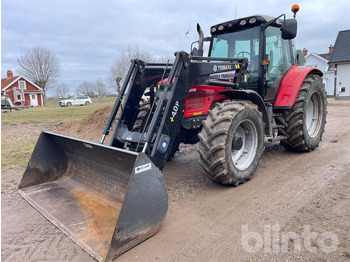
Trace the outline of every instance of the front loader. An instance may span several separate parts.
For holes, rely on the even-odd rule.
[[[175,53],[174,63],[148,63],[137,59],[133,60],[106,125],[100,144],[46,132],[41,134],[19,187],[19,192],[26,200],[88,253],[99,261],[109,261],[153,235],[158,231],[167,211],[167,195],[161,170],[177,151],[180,143],[198,144],[199,162],[207,176],[218,183],[236,186],[251,179],[259,164],[264,148],[264,140],[279,141],[286,149],[301,152],[315,150],[322,138],[326,119],[327,105],[325,89],[321,78],[322,72],[317,69],[299,66],[302,57],[295,51],[293,39],[296,35],[297,24],[295,19],[284,19],[258,15],[224,22],[211,27],[211,37],[204,38],[201,28],[197,25],[199,35],[198,48],[193,48],[190,54],[183,51]],[[203,56],[203,41],[210,41],[208,56]],[[103,145],[106,135],[112,135],[109,145]],[[294,17],[299,7],[293,6]]]

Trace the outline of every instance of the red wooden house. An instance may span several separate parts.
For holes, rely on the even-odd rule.
[[[8,95],[10,98],[14,106],[43,106],[43,91],[40,87],[29,80],[22,76],[13,76],[12,70],[7,70],[7,78],[1,79],[1,91],[3,95]]]

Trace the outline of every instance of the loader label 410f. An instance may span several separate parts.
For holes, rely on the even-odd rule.
[[[173,107],[171,115],[172,113],[172,117],[170,118],[171,122],[174,122],[174,118],[175,118],[179,109],[179,101],[176,101],[174,106]]]

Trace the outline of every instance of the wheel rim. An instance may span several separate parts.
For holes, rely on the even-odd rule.
[[[318,136],[317,135],[319,131],[322,118],[322,107],[321,98],[318,93],[313,93],[310,99],[308,104],[307,102],[306,113],[306,119],[305,119],[307,131],[309,136],[312,137]]]
[[[234,133],[234,137],[233,141],[240,141],[238,150],[236,145],[232,144],[232,154],[231,158],[235,167],[240,170],[244,170],[248,168],[251,164],[255,158],[257,149],[258,141],[258,136],[256,128],[254,124],[249,120],[244,120],[238,125]]]

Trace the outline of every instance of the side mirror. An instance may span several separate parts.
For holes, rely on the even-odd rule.
[[[297,20],[293,19],[286,19],[282,22],[281,33],[282,39],[289,40],[289,39],[293,39],[296,37],[297,33]]]

